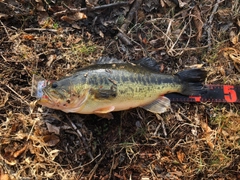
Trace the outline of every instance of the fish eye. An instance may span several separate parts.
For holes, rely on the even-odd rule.
[[[56,82],[53,82],[52,84],[52,88],[57,88],[58,86]]]

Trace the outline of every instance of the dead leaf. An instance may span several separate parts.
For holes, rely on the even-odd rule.
[[[225,47],[227,48],[223,48],[218,52],[222,52],[224,57],[227,59],[230,57],[230,58],[233,62],[236,69],[240,72],[240,66],[239,68],[240,60],[240,50],[237,49],[232,47]]]
[[[51,147],[56,145],[60,140],[59,137],[54,134],[49,134],[51,135],[47,135],[43,137],[44,143],[45,141],[46,145]]]
[[[28,144],[25,144],[23,148],[22,146],[22,148],[18,150],[13,153],[13,157],[16,158],[22,154],[27,148]]]
[[[73,28],[78,29],[80,30],[81,28],[75,21],[72,25]]]
[[[26,40],[32,40],[36,38],[32,35],[30,34],[25,34],[21,36],[23,37],[22,38]]]
[[[198,7],[199,6],[195,6],[193,9],[193,10],[192,14],[194,15],[193,18],[194,23],[197,30],[197,41],[200,41],[202,36],[202,34],[203,22],[201,17],[201,13]]]
[[[8,15],[6,14],[0,13],[0,19],[4,18],[3,19],[9,18],[8,17]]]
[[[56,54],[52,54],[48,56],[48,62],[45,64],[49,67],[50,67],[53,61],[56,60],[57,57]]]
[[[50,151],[49,154],[52,160],[54,160],[58,155],[60,151],[60,150],[55,149],[55,150]]]
[[[11,165],[15,165],[17,162],[16,158],[20,156],[23,152],[25,152],[28,146],[28,144],[25,144],[22,148],[21,145],[18,144],[20,143],[12,142],[6,146],[3,150],[2,156],[7,164]]]
[[[40,14],[39,12],[38,21],[39,25],[43,27],[48,27],[49,25],[49,21],[50,17],[49,17],[47,12],[41,12]]]
[[[204,133],[203,137],[204,137],[208,145],[211,149],[214,149],[214,145],[212,139],[213,131],[208,125],[208,124],[202,121],[201,122],[201,127]]]
[[[147,45],[148,43],[148,42],[147,38],[145,34],[141,32],[139,32],[138,35],[138,37],[140,41],[142,44]]]
[[[165,7],[166,6],[164,1],[162,0],[160,0],[160,3],[161,7]]]
[[[236,63],[240,64],[240,53],[233,53],[229,54],[229,57]]]
[[[182,8],[186,5],[189,3],[183,2],[181,1],[183,0],[178,0],[179,6],[181,8]]]
[[[160,4],[165,6],[165,3],[167,3],[166,0],[163,1],[165,2],[160,1],[162,2],[160,2],[157,0],[147,0],[149,1],[145,1],[143,4],[143,8],[146,12],[150,12],[157,9],[158,8]],[[168,1],[170,0],[167,0]]]
[[[229,34],[230,40],[234,45],[238,43],[239,39],[239,34],[237,35],[232,29],[232,32],[231,30]]]
[[[36,6],[36,10],[42,12],[46,11],[43,4],[42,0],[35,0],[37,4]]]
[[[59,135],[60,131],[60,127],[57,127],[49,123],[46,123],[47,127],[49,132],[54,133],[58,135]]]
[[[98,0],[86,0],[86,4],[88,8],[90,8],[94,7],[98,4]]]
[[[145,21],[146,17],[146,16],[143,10],[138,10],[138,14],[137,19],[138,17],[137,21],[141,23],[141,22]]]
[[[8,174],[2,174],[1,172],[0,176],[0,180],[10,180],[10,178]]]
[[[66,15],[61,17],[61,20],[68,22],[69,24],[73,24],[74,22],[80,20],[88,18],[87,17],[84,13],[78,12],[75,13],[71,15]]]
[[[1,94],[0,99],[0,108],[5,106],[5,105],[8,100],[10,93],[7,92],[0,88],[0,96]]]
[[[202,121],[201,122],[201,127],[205,133],[211,133],[212,131],[212,130],[208,125],[208,124]]]
[[[185,157],[185,155],[182,151],[182,150],[178,151],[177,152],[177,157],[180,163],[182,163]]]

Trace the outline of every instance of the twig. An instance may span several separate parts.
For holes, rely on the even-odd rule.
[[[6,28],[6,27],[0,19],[1,26],[2,25],[4,29],[4,30],[7,35],[8,39],[10,39],[9,34]]]
[[[54,16],[60,16],[64,15],[68,12],[74,13],[78,12],[82,12],[93,11],[109,8],[112,8],[116,6],[116,7],[120,6],[124,6],[129,5],[129,2],[116,2],[118,3],[114,3],[103,5],[90,8],[81,8],[79,9],[75,8],[71,8],[66,5],[67,4],[62,4],[68,9],[58,12],[54,13]]]
[[[164,120],[163,119],[159,114],[155,114],[158,120],[161,120],[161,123],[163,131],[164,136],[167,137],[167,132],[165,126]],[[160,125],[160,124],[159,123],[159,125]]]
[[[108,179],[111,179],[113,168],[115,161],[115,153],[116,153],[114,148],[114,154],[112,160],[111,169],[110,167],[109,175]]]
[[[20,95],[8,85],[6,84],[7,87],[16,95],[21,99],[19,100],[21,100],[27,104],[28,105],[30,104],[25,100],[24,99],[21,95]]]
[[[79,137],[82,141],[85,147],[84,147],[88,154],[88,155],[91,159],[92,161],[94,159],[92,154],[89,149],[88,144],[87,144],[85,139],[79,129],[77,129],[76,125],[72,122],[70,118],[66,115],[66,116],[70,123],[74,131],[75,130],[76,131]]]
[[[41,32],[45,31],[57,33],[56,32],[59,30],[53,29],[39,28],[25,28],[24,31],[27,32],[36,31]]]
[[[211,40],[212,28],[213,17],[217,10],[220,3],[224,1],[225,0],[217,0],[217,2],[214,6],[211,14],[208,21],[207,31],[208,37],[207,41],[208,43],[208,50],[210,50],[212,44]]]
[[[7,61],[7,60],[3,55],[1,51],[0,56],[4,59],[2,60]]]
[[[84,167],[90,164],[96,160],[101,154],[100,152],[96,157],[93,157],[95,158],[90,161],[82,165],[71,169],[72,171],[76,171],[76,170]]]
[[[0,92],[1,91],[5,93],[5,97],[3,94],[2,98],[1,102],[2,101],[0,104],[0,108],[5,106],[5,105],[8,100],[10,93],[6,92],[4,89],[0,88]]]
[[[157,136],[158,132],[159,128],[160,129],[161,124],[160,122],[155,130],[154,134],[153,135],[153,136]]]
[[[125,45],[130,46],[132,45],[132,43],[128,36],[123,32],[121,31],[123,30],[119,29],[119,34],[118,32],[117,36]]]
[[[134,17],[134,16],[138,10],[141,6],[142,4],[142,0],[135,0],[135,1],[131,9],[128,14],[127,18],[125,19],[125,23],[121,26],[120,30],[121,30],[117,35],[117,36],[121,41],[127,45],[132,45],[131,41],[130,41],[128,36],[126,35],[127,31],[128,28]]]
[[[42,28],[25,28],[24,31],[27,32],[35,32],[33,31],[42,32],[46,32],[44,31],[56,33],[61,32],[65,33],[71,31],[67,28],[63,30],[52,29]]]
[[[128,14],[127,19],[126,17],[125,22],[121,27],[122,32],[126,33],[128,28],[134,17],[134,16],[140,7],[142,3],[142,0],[135,0],[135,1],[131,9]]]
[[[105,157],[105,156],[108,151],[107,149],[106,151],[102,156],[98,162],[96,164],[89,174],[90,174],[89,179],[90,180],[94,177],[93,176],[95,173],[98,167],[101,162]]]

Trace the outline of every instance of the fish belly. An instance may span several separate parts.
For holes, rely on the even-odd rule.
[[[151,103],[163,95],[168,93],[171,92],[178,92],[178,91],[177,87],[180,88],[180,86],[178,87],[168,86],[166,85],[161,88],[157,88],[157,87],[153,88],[143,87],[139,89],[139,88],[135,88],[138,90],[134,91],[133,92],[131,87],[131,92],[130,92],[125,89],[125,91],[120,91],[121,89],[118,92],[116,97],[115,98],[107,99],[97,99],[93,97],[89,97],[89,98],[86,102],[81,108],[81,110],[77,112],[83,114],[93,114],[96,112],[100,113],[100,110],[104,110],[101,112],[106,113],[104,112],[119,111],[126,110],[138,107],[144,106]]]

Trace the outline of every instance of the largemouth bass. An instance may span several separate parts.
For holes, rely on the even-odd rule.
[[[111,64],[95,64],[81,69],[72,75],[52,83],[43,89],[43,95],[39,101],[39,104],[51,108],[61,110],[68,113],[93,114],[105,114],[114,111],[120,111],[138,107],[142,107],[147,110],[154,113],[163,113],[170,105],[170,101],[162,95],[169,93],[180,93],[184,95],[199,95],[203,87],[202,83],[206,76],[206,71],[199,69],[191,69],[180,72],[175,75],[168,75],[160,73],[147,67],[129,63],[115,63]]]

